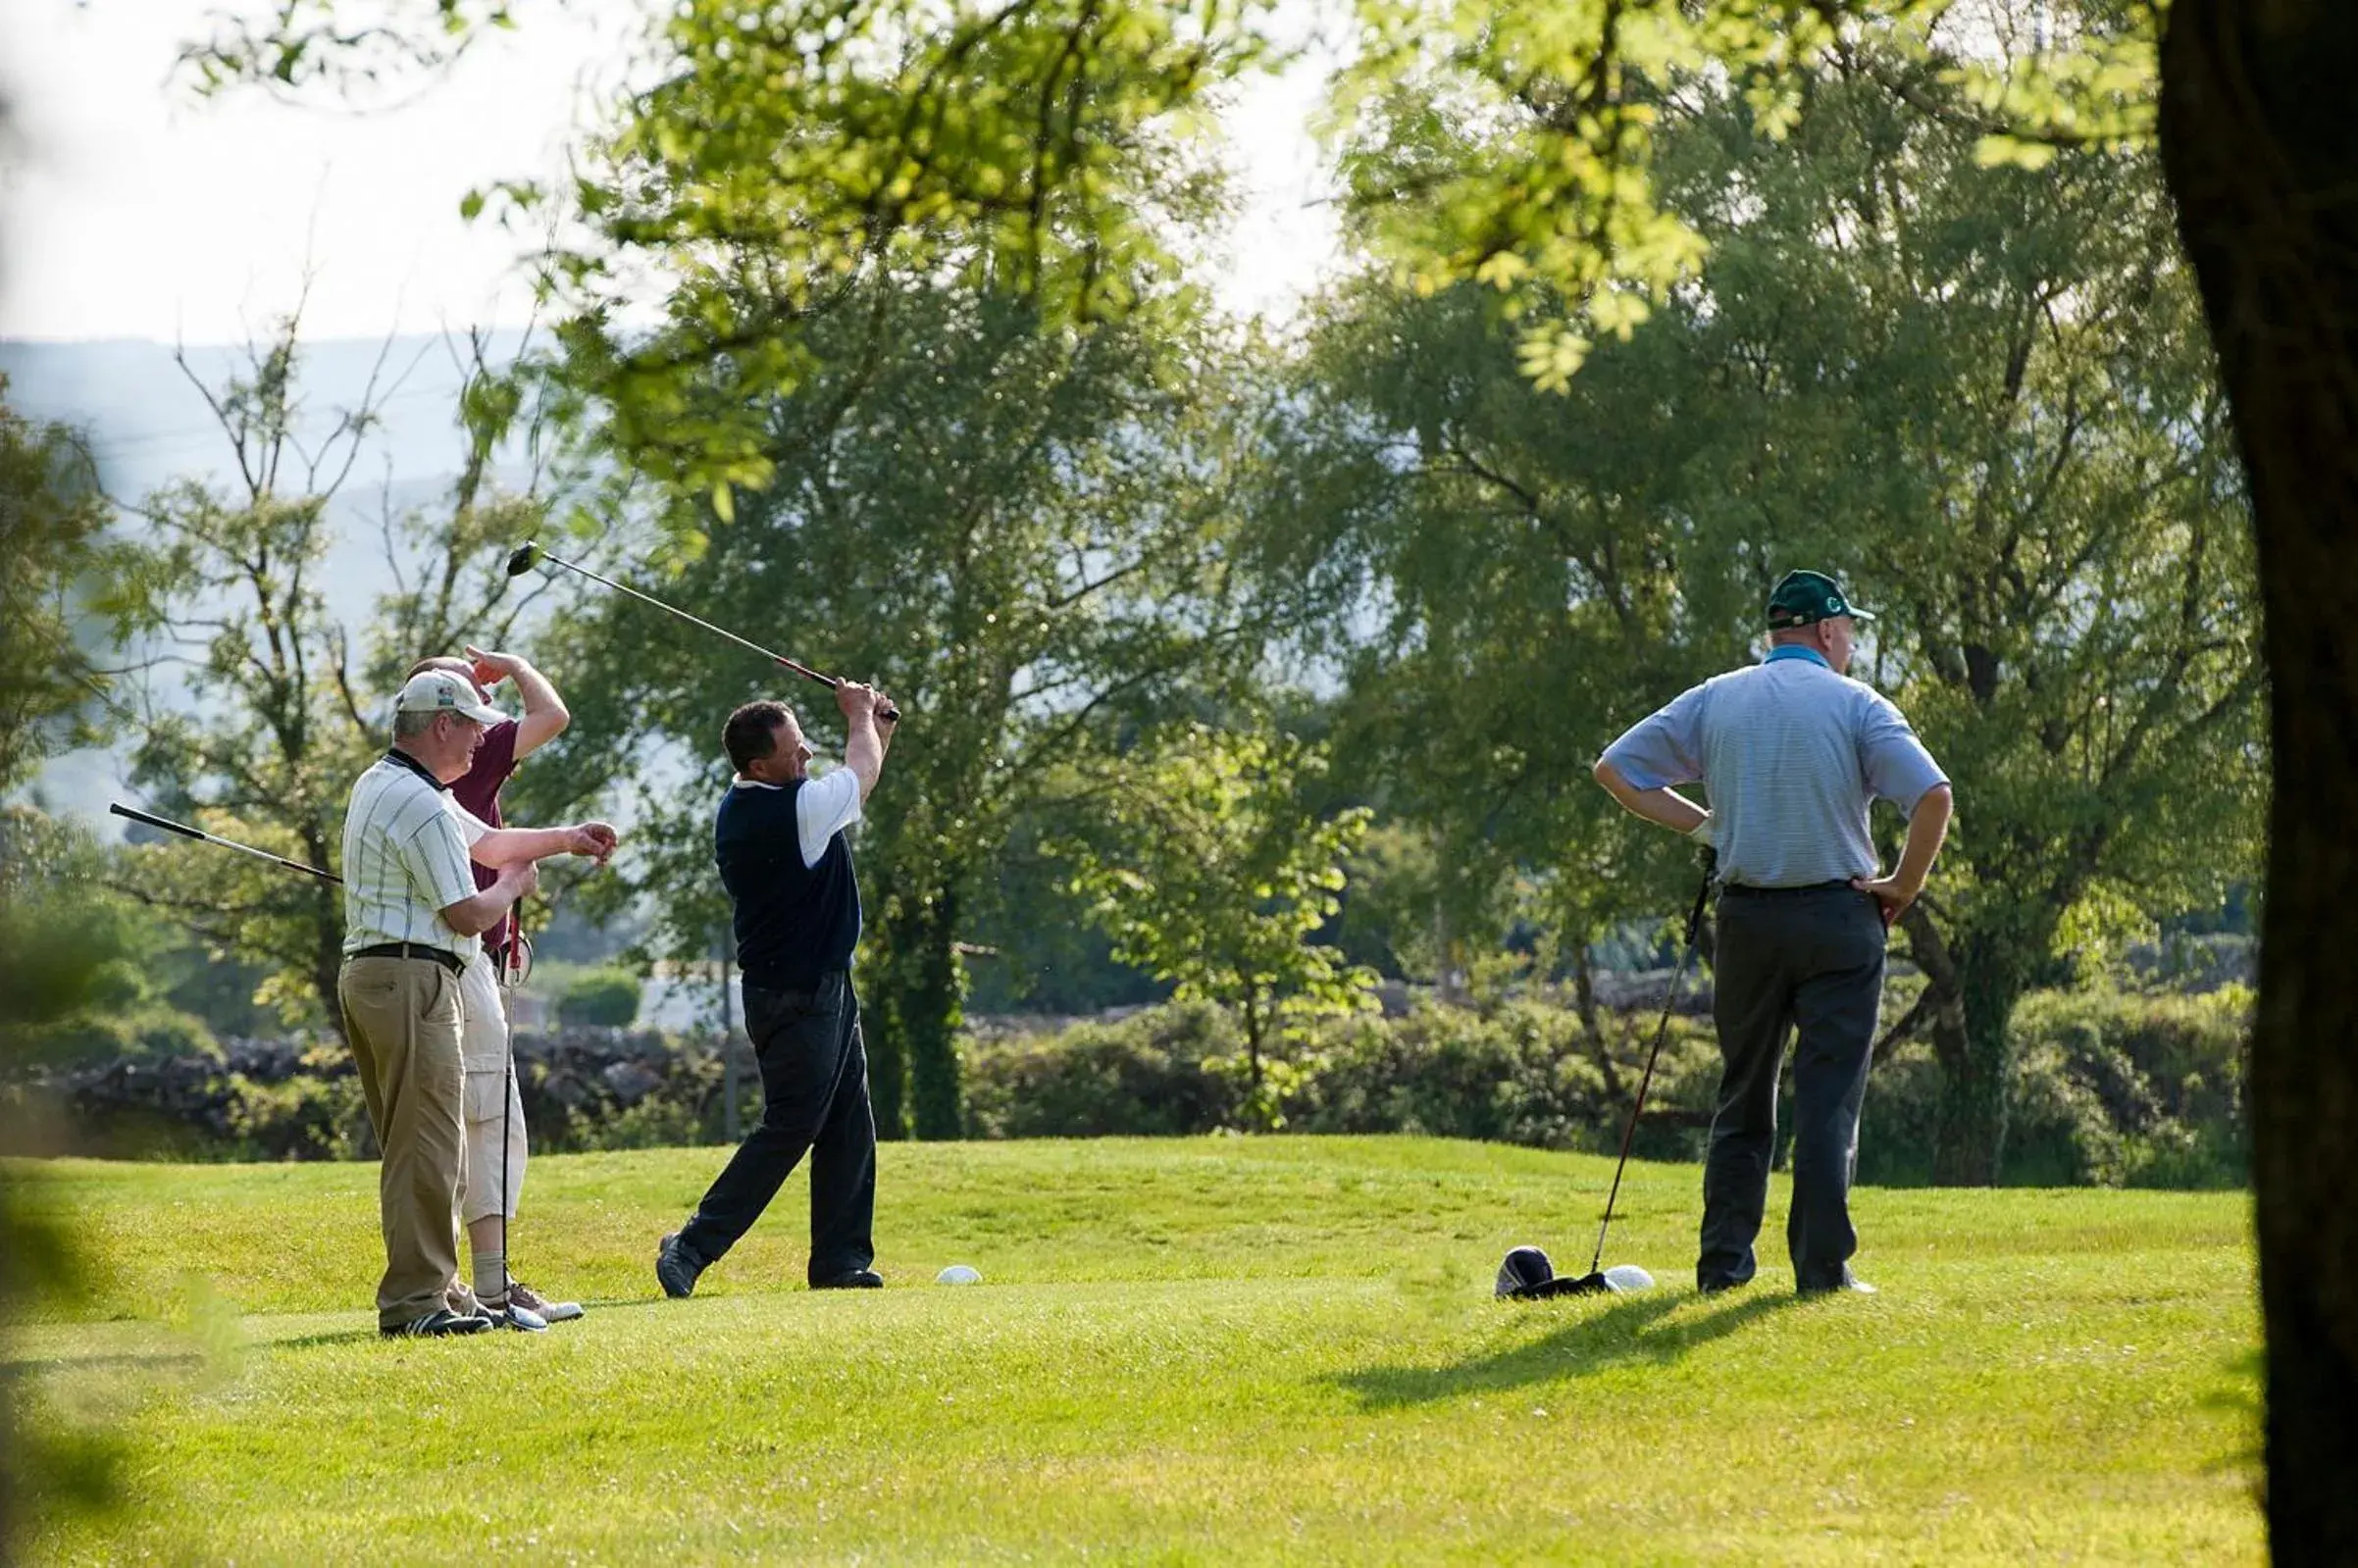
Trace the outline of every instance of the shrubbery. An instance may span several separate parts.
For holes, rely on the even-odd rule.
[[[2019,1006],[2013,1021],[2017,1062],[2002,1175],[2009,1185],[2092,1185],[2145,1187],[2232,1187],[2248,1179],[2248,1127],[2243,1083],[2252,995],[2243,986],[2229,986],[2205,995],[2150,994],[2102,989],[2033,993]],[[1927,1179],[1939,1074],[1928,1045],[1919,1040],[1902,1047],[1874,1071],[1859,1157],[1861,1180],[1899,1185]]]
[[[967,1126],[980,1138],[1183,1136],[1225,1130],[1420,1134],[1610,1152],[1615,1146],[1658,1014],[1604,1011],[1593,1036],[1573,1011],[1533,998],[1467,1008],[1420,1000],[1400,1017],[1361,1016],[1329,1023],[1272,1055],[1256,1097],[1235,1020],[1208,1004],[1167,1005],[1036,1035],[971,1036],[964,1043]],[[2018,1059],[2003,1178],[2012,1185],[2235,1186],[2247,1173],[2243,1067],[2251,993],[2232,986],[2204,997],[2099,990],[2033,994],[2016,1013]],[[185,1158],[337,1158],[374,1153],[349,1057],[338,1045],[239,1041],[160,1056],[142,1046],[103,1061],[55,1068],[30,1087],[73,1116],[85,1151]],[[570,1027],[518,1038],[519,1075],[534,1146],[549,1152],[718,1141],[726,1132],[725,1064],[714,1038]],[[1906,1186],[1927,1179],[1939,1077],[1928,1043],[1904,1043],[1872,1070],[1859,1161],[1862,1181]],[[1703,1148],[1719,1065],[1708,1019],[1675,1013],[1635,1146],[1641,1157],[1694,1158]],[[759,1115],[758,1087],[743,1040],[738,1041],[743,1127]]]
[[[584,972],[567,986],[555,1005],[558,1022],[567,1025],[624,1028],[634,1023],[640,1003],[642,987],[641,980],[627,969],[601,968]]]
[[[2237,1186],[2248,1171],[2242,1075],[2251,993],[2232,986],[2206,996],[2093,991],[2034,993],[2015,1016],[2018,1060],[2003,1179],[2014,1185]],[[1525,1000],[1474,1009],[1421,1002],[1400,1019],[1358,1018],[1326,1027],[1271,1066],[1285,1130],[1328,1133],[1420,1133],[1563,1148],[1615,1149],[1655,1019],[1607,1014],[1601,1050],[1569,1010]],[[1238,1046],[1232,1025],[1210,1009],[1172,1007],[1146,1010],[1115,1023],[1078,1023],[1055,1035],[970,1040],[965,1059],[970,1128],[989,1138],[1195,1133],[1248,1125],[1241,1085],[1228,1064]],[[1939,1074],[1927,1042],[1903,1043],[1872,1070],[1859,1158],[1862,1181],[1915,1185],[1928,1179]],[[1693,1157],[1703,1149],[1719,1064],[1708,1019],[1674,1015],[1635,1145],[1641,1157]]]

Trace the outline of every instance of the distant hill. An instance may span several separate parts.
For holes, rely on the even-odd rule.
[[[178,477],[207,475],[226,480],[234,474],[231,452],[202,395],[175,362],[172,345],[141,339],[53,343],[0,340],[0,374],[10,378],[9,399],[24,415],[72,425],[85,431],[99,456],[110,491],[133,499]],[[371,436],[368,455],[355,476],[355,487],[368,488],[388,470],[396,482],[411,486],[451,477],[461,451],[453,407],[461,376],[451,348],[436,334],[407,334],[390,340],[328,339],[304,344],[300,379],[309,433],[324,436],[340,411],[359,405],[374,373],[378,378],[384,423]],[[189,363],[210,386],[221,386],[247,362],[244,348],[231,345],[189,345]],[[491,340],[496,363],[511,361],[522,339],[517,332],[501,332]]]

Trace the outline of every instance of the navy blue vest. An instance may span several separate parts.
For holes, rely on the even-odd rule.
[[[813,989],[825,972],[847,969],[861,929],[860,895],[847,842],[841,831],[833,835],[817,866],[806,867],[801,856],[795,806],[804,780],[779,787],[731,787],[722,800],[715,821],[715,859],[725,887],[733,901],[738,960],[745,984],[764,989]]]

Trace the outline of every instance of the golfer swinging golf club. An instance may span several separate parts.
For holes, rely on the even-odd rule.
[[[682,1228],[659,1241],[655,1273],[667,1296],[688,1297],[703,1270],[721,1258],[755,1223],[805,1151],[811,1156],[809,1284],[812,1289],[880,1288],[883,1280],[872,1270],[876,1145],[862,1033],[849,968],[862,922],[858,886],[845,830],[857,822],[880,775],[898,712],[871,687],[844,681],[834,691],[847,729],[844,766],[815,781],[806,774],[811,754],[794,711],[780,701],[749,702],[729,715],[722,739],[738,776],[719,806],[715,824],[715,859],[732,903],[745,1023],[765,1093],[763,1115]]]
[[[1763,663],[1713,678],[1686,691],[1616,739],[1593,768],[1596,779],[1629,811],[1715,847],[1719,885],[1714,1012],[1724,1066],[1707,1154],[1697,1287],[1710,1293],[1751,1281],[1774,1140],[1776,1084],[1789,1037],[1798,1030],[1788,1247],[1799,1292],[1872,1291],[1848,1266],[1859,1242],[1847,1209],[1861,1111],[1879,1006],[1887,929],[1919,895],[1952,819],[1951,784],[1895,706],[1866,683],[1848,679],[1856,622],[1872,620],[1825,574],[1794,570],[1776,583],[1766,606],[1772,647]],[[1868,812],[1875,797],[1893,801],[1910,822],[1903,855],[1893,874],[1879,878]],[[1708,789],[1709,811],[1671,787],[1699,780]]]

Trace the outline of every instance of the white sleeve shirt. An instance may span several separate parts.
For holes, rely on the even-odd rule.
[[[840,766],[823,777],[807,780],[796,797],[797,839],[806,868],[814,868],[823,857],[832,838],[839,832],[861,820],[862,806],[858,776],[846,766]]]

